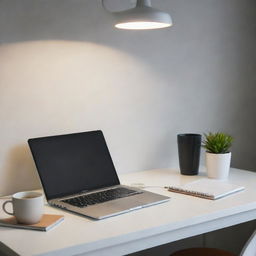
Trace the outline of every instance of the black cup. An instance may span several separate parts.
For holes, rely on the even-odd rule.
[[[178,148],[179,161],[180,169],[181,174],[186,175],[197,175],[198,173],[200,158],[200,152],[202,136],[199,134],[195,134],[189,133],[187,134],[178,134],[177,136]]]

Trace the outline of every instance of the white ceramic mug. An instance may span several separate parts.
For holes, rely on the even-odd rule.
[[[41,193],[31,191],[27,191],[25,192],[20,192],[16,193],[12,196],[12,200],[5,201],[2,207],[5,213],[9,214],[10,215],[14,215],[19,223],[28,224],[33,224],[38,223],[41,219],[42,218],[44,205],[43,196]],[[6,205],[10,202],[13,206],[13,212],[10,212],[6,210]]]

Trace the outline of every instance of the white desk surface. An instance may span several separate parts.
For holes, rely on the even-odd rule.
[[[125,214],[99,221],[95,221],[59,210],[48,206],[45,207],[45,213],[65,214],[65,220],[58,226],[47,232],[14,229],[0,227],[0,253],[4,245],[10,248],[19,255],[89,255],[91,256],[102,255],[106,256],[123,255],[177,240],[211,231],[244,222],[252,220],[256,218],[256,173],[235,169],[231,169],[229,182],[244,186],[246,190],[215,201],[169,192],[163,188],[159,187],[148,187],[147,190],[172,197],[169,202],[131,212]],[[205,175],[204,171],[197,176],[180,176],[178,170],[170,169],[161,169],[120,175],[120,179],[122,184],[130,185],[132,183],[143,183],[149,186],[161,186],[183,184],[200,178]],[[6,217],[2,210],[0,213],[1,218]],[[0,205],[5,200],[0,199]]]

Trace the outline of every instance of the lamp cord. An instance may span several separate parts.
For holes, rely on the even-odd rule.
[[[102,7],[107,11],[111,13],[118,13],[123,11],[117,11],[113,12],[115,11],[111,11],[106,7],[105,2],[105,0],[100,0]],[[136,2],[137,2],[137,1],[136,0]],[[149,3],[150,3],[150,2],[149,1]],[[137,3],[136,4],[137,6]]]
[[[102,7],[107,11],[109,12],[109,11],[106,7],[105,2],[104,4],[104,0],[101,0]]]

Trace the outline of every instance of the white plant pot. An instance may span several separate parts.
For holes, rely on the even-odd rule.
[[[222,154],[218,154],[206,152],[206,164],[207,176],[210,178],[223,180],[228,179],[230,167],[231,157],[231,152]]]

